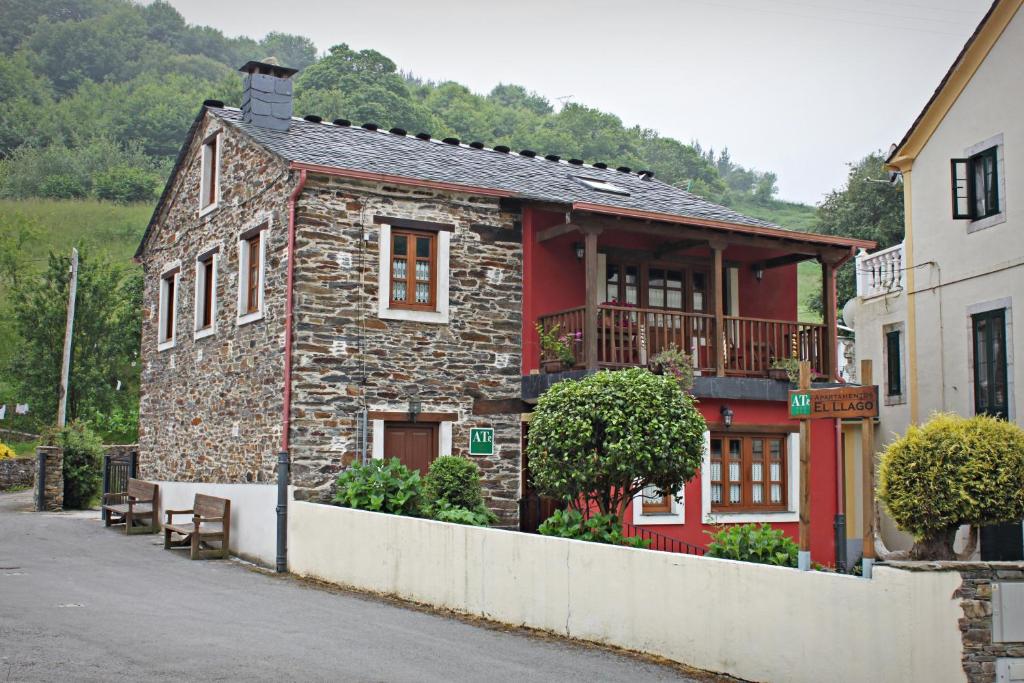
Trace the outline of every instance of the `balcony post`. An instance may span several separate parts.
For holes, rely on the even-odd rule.
[[[723,254],[726,245],[725,241],[712,241],[710,245],[713,255],[713,277],[714,325],[714,340],[713,349],[715,360],[716,375],[720,377],[725,375],[726,361],[724,311]]]
[[[584,348],[585,366],[588,370],[598,368],[598,313],[597,268],[598,264],[597,241],[600,229],[588,228],[583,228],[584,236],[585,297],[584,330]]]
[[[837,336],[837,319],[836,310],[837,306],[836,271],[835,265],[828,260],[822,259],[822,290],[823,298],[822,305],[825,334],[822,362],[822,370],[830,380],[838,379],[836,358],[838,341]]]

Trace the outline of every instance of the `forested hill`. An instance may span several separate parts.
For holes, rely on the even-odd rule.
[[[729,206],[756,206],[770,218],[775,207],[775,173],[750,170],[731,161],[728,150],[705,150],[638,126],[628,127],[615,115],[572,102],[556,109],[548,100],[519,85],[499,84],[488,94],[478,94],[455,82],[427,82],[399,71],[395,63],[375,50],[354,51],[342,43],[320,57],[309,38],[273,32],[260,39],[226,36],[215,28],[187,24],[169,3],[158,1],[142,7],[125,0],[0,0],[0,198],[94,198],[119,202],[152,201],[202,100],[212,97],[237,106],[241,92],[237,67],[251,59],[275,58],[279,63],[300,69],[296,82],[296,114],[348,119],[486,143],[654,171],[659,178]]]

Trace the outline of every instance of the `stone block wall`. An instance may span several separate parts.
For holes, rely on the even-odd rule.
[[[268,482],[274,481],[282,412],[285,278],[286,274],[287,198],[296,180],[284,161],[269,154],[231,126],[208,114],[202,122],[171,190],[171,198],[145,246],[143,256],[144,282],[139,446],[141,463],[139,475],[147,479],[225,483]],[[242,233],[269,220],[265,233],[264,318],[238,325],[239,240]],[[195,339],[196,257],[214,247],[218,249],[215,334]],[[181,262],[174,348],[158,350],[159,295],[161,272],[173,262]],[[221,154],[219,207],[200,216],[201,143],[219,130]]]
[[[18,487],[32,487],[36,469],[36,462],[34,458],[27,457],[25,458],[12,458],[0,460],[0,492]]]
[[[45,456],[45,463],[43,473],[44,479],[42,489],[42,509],[48,511],[60,511],[63,506],[64,485],[63,470],[63,453],[61,448],[52,446],[39,446],[36,450],[36,474],[34,485],[37,497],[37,510],[40,485],[38,478],[38,460],[39,456]]]
[[[405,412],[411,394],[420,398],[423,413],[454,413],[458,417],[451,425],[451,454],[468,456],[470,427],[494,427],[495,455],[478,458],[487,502],[507,527],[518,523],[521,427],[519,414],[474,416],[474,400],[518,399],[521,395],[521,232],[518,213],[504,210],[495,198],[310,175],[297,210],[296,322],[292,438],[293,484],[303,489],[298,496],[322,500],[328,498],[338,471],[361,455],[358,425],[361,411]],[[378,312],[378,282],[381,228],[377,216],[451,224],[448,324],[382,319]],[[373,429],[369,429],[367,454],[373,453]]]

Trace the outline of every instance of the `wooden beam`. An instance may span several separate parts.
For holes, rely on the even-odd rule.
[[[584,346],[585,368],[590,369],[596,369],[598,365],[597,322],[598,309],[597,272],[598,262],[597,241],[599,230],[587,229],[584,235],[585,296],[584,333]]]
[[[838,376],[838,364],[836,360],[838,339],[837,335],[836,268],[830,263],[826,262],[822,264],[823,302],[823,320],[825,327],[826,339],[824,353],[824,371],[830,379],[836,380]]]
[[[687,239],[667,242],[655,248],[653,255],[655,259],[659,259],[672,252],[679,251],[706,244],[705,240]]]
[[[711,245],[713,257],[713,279],[714,315],[715,319],[714,350],[716,361],[716,375],[720,377],[725,376],[725,344],[724,305],[723,260],[724,243],[714,241]]]
[[[397,422],[406,422],[410,421],[408,412],[396,411],[368,411],[368,419]],[[458,421],[458,413],[423,412],[416,415],[416,422],[453,422]]]
[[[472,414],[480,416],[487,415],[520,414],[529,411],[529,406],[523,402],[521,398],[510,398],[508,399],[475,399],[473,403]]]
[[[762,267],[766,270],[789,265],[813,259],[815,256],[804,254],[790,254],[788,255],[767,259],[761,262]]]
[[[580,226],[572,223],[564,223],[542,230],[537,233],[537,242],[543,242],[581,229]]]

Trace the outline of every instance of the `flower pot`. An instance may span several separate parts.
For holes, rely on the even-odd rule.
[[[544,373],[548,374],[552,374],[560,372],[566,369],[566,364],[560,359],[541,360],[541,368]]]
[[[788,371],[784,368],[770,368],[768,371],[768,377],[773,380],[782,381],[789,381]]]

